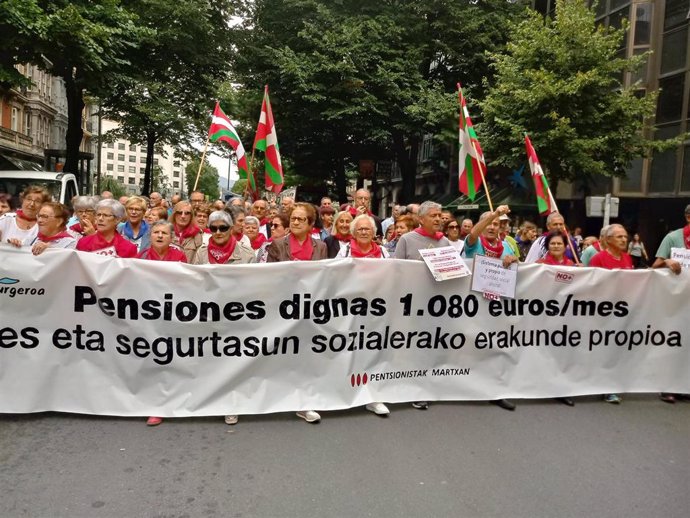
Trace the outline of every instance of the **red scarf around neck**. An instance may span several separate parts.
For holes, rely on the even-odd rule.
[[[443,232],[436,232],[432,234],[431,234],[421,227],[417,227],[414,231],[419,234],[425,237],[427,237],[436,240],[436,241],[440,240],[444,236]]]
[[[348,211],[353,217],[353,218],[359,215],[360,215],[360,213],[357,208],[351,206]],[[370,216],[373,216],[373,213],[369,210],[367,210],[366,214]]]
[[[340,241],[345,242],[349,242],[351,239],[351,235],[349,234],[345,235],[338,233],[334,234],[332,234],[334,238],[335,238]]]
[[[27,216],[23,211],[22,209],[17,209],[16,212],[16,216],[27,221],[34,222],[32,221],[37,221],[37,218],[35,217],[32,218]]]
[[[562,266],[572,266],[575,264],[569,258],[564,255],[562,260],[558,261],[548,252],[544,257],[537,261],[538,263],[542,264]]]
[[[46,243],[58,240],[64,238],[71,238],[72,236],[64,230],[52,236],[46,236],[39,231],[37,237],[38,240]]]
[[[480,240],[485,252],[485,255],[488,257],[500,258],[502,256],[504,249],[503,242],[499,239],[496,240],[496,244],[490,244],[487,238],[482,235],[479,236]]]
[[[235,248],[237,241],[234,236],[231,236],[227,243],[222,247],[218,246],[211,238],[208,245],[208,258],[210,264],[225,264],[230,258]]]
[[[683,228],[683,235],[685,247],[686,249],[690,249],[690,223]]]
[[[261,226],[265,225],[270,226],[271,217],[265,217],[260,220],[260,226]]]
[[[307,261],[311,260],[313,251],[312,237],[307,236],[303,244],[300,244],[294,235],[290,234],[288,238],[289,239],[290,253],[293,259],[294,260]]]
[[[250,240],[250,242],[252,249],[257,250],[267,241],[267,239],[262,233],[258,233],[257,237],[253,240]]]
[[[355,239],[350,240],[350,247],[351,257],[362,258],[382,258],[382,253],[381,248],[374,242],[371,243],[371,249],[366,252],[362,251],[359,245]]]
[[[180,228],[179,226],[175,225],[175,234],[177,238],[179,243],[182,244],[185,239],[192,238],[202,231],[194,224],[191,224],[184,228]]]

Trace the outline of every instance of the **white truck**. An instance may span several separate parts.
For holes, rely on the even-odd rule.
[[[73,197],[79,194],[78,184],[75,175],[69,173],[34,171],[18,171],[0,171],[0,193],[6,193],[12,196],[18,204],[20,194],[28,185],[38,185],[45,186],[52,196],[54,200],[69,206]]]

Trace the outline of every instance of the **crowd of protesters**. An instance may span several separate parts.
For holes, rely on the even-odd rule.
[[[47,190],[39,186],[29,186],[22,192],[17,209],[7,194],[0,194],[0,240],[18,247],[30,247],[32,254],[39,255],[49,248],[68,248],[115,257],[200,264],[236,264],[314,260],[350,257],[383,259],[389,258],[421,260],[420,249],[453,246],[468,260],[478,254],[500,259],[506,268],[516,262],[533,263],[569,267],[585,266],[612,269],[646,268],[650,259],[638,233],[629,240],[627,230],[620,224],[605,225],[598,237],[582,237],[579,227],[570,232],[562,214],[555,212],[546,217],[546,231],[540,236],[536,224],[526,220],[512,235],[509,206],[503,205],[482,214],[477,221],[458,219],[435,202],[393,207],[391,216],[382,220],[370,211],[371,195],[366,189],[357,190],[351,203],[336,205],[330,197],[322,198],[319,207],[283,196],[277,204],[262,199],[252,202],[236,197],[226,203],[220,200],[207,201],[203,193],[194,191],[186,201],[176,194],[168,201],[155,191],[147,197],[129,196],[117,200],[107,191],[98,196],[78,196],[71,200],[72,212],[65,205],[53,202]],[[676,274],[681,274],[681,263],[671,258],[671,248],[690,248],[690,208],[685,208],[685,226],[671,232],[665,237],[656,253],[652,268],[667,268]],[[382,403],[371,403],[365,408],[378,415],[387,416],[390,410]],[[322,417],[311,409],[297,414],[308,422],[318,422]],[[515,410],[515,404],[506,400],[491,401],[505,410]],[[673,403],[684,395],[661,393],[662,401]],[[603,399],[610,403],[621,403],[620,394],[606,394]],[[151,416],[146,424],[157,426],[163,419]],[[417,409],[428,409],[427,401],[412,402]],[[227,424],[238,423],[236,414],[224,417]],[[570,407],[575,403],[569,398],[556,398]]]

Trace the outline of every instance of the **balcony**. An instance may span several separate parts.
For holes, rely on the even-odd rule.
[[[32,138],[21,133],[2,127],[0,127],[0,146],[31,154],[32,150]]]

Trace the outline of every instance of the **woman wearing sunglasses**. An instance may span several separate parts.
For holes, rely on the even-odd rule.
[[[203,244],[203,232],[193,221],[193,214],[192,205],[187,201],[180,201],[174,207],[171,219],[175,229],[175,244],[181,248],[187,257],[187,262],[192,263],[197,252]]]
[[[211,236],[208,245],[201,246],[196,253],[191,262],[193,264],[243,264],[255,262],[255,258],[254,251],[240,243],[236,239],[232,234],[233,222],[231,217],[226,211],[215,211],[210,214],[208,227]]]
[[[281,213],[271,218],[270,229],[271,238],[261,246],[257,252],[257,262],[264,263],[267,261],[268,251],[273,241],[285,237],[289,231],[289,217],[285,214]]]

